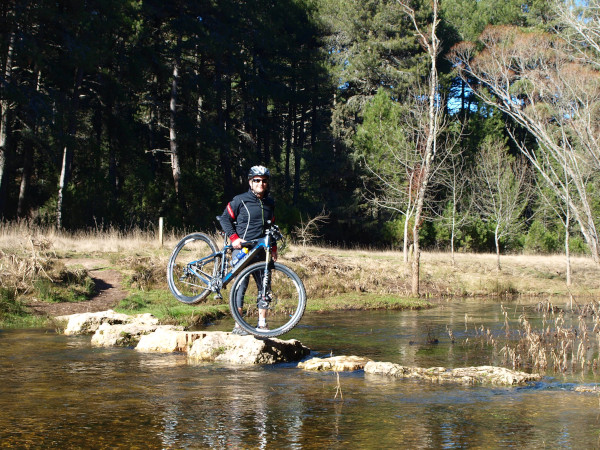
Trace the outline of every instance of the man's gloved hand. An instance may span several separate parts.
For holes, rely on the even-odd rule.
[[[237,249],[241,249],[242,248],[242,244],[246,242],[246,241],[240,238],[236,239],[237,240],[232,241],[232,244],[233,248]]]

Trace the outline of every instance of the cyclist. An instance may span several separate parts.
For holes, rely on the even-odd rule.
[[[219,220],[223,229],[228,236],[234,249],[232,256],[234,261],[246,241],[264,237],[268,220],[274,223],[274,200],[269,194],[270,171],[266,167],[259,165],[251,167],[248,173],[249,187],[248,191],[233,198],[227,205]],[[266,319],[266,314],[268,306],[268,299],[257,298],[257,303],[259,314],[257,329],[268,330]],[[239,311],[242,311],[243,299],[248,283],[247,278],[242,284],[236,299]],[[251,262],[264,261],[265,256],[264,251],[254,255]],[[248,334],[236,324],[232,333],[242,335]],[[262,274],[254,277],[260,292],[262,284]],[[275,246],[272,251],[273,260],[277,260],[277,251]]]

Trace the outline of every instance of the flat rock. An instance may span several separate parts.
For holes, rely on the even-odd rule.
[[[193,344],[196,340],[205,338],[209,333],[206,332],[181,331],[160,327],[153,332],[142,336],[141,337],[135,349],[144,352],[156,352],[160,353],[177,352],[188,352]]]
[[[336,357],[322,358],[313,358],[299,363],[298,367],[305,370],[320,371],[335,371],[337,372],[363,370],[365,365],[372,360],[367,358],[355,356],[334,356]]]
[[[365,373],[382,375],[403,378],[421,379],[433,382],[452,382],[466,384],[482,384],[487,383],[499,385],[517,385],[541,379],[541,375],[537,374],[530,374],[494,366],[484,366],[450,369],[442,367],[423,368],[402,366],[398,364],[386,362],[372,362],[366,364],[364,368]]]
[[[181,330],[181,327],[177,327],[168,325],[159,325],[150,323],[138,322],[134,322],[119,324],[111,324],[104,321],[98,328],[92,337],[91,342],[92,346],[101,347],[107,347],[120,346],[133,347],[137,346],[141,338],[150,333],[154,333],[158,329],[162,329],[170,331]]]
[[[194,341],[188,353],[188,361],[192,362],[213,361],[241,364],[269,364],[299,361],[310,353],[310,350],[297,340],[282,340],[274,338],[256,338],[252,336],[240,336],[225,332],[208,332],[205,337]]]
[[[117,324],[128,323],[132,317],[125,314],[119,314],[112,310],[108,310],[91,313],[81,313],[63,316],[58,316],[56,319],[60,321],[66,321],[67,323],[63,334],[71,335],[94,334],[102,323]]]
[[[574,391],[578,392],[587,393],[592,393],[596,394],[600,393],[600,386],[596,385],[583,385],[579,386],[575,386]]]

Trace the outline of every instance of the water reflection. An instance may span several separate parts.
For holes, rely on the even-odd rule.
[[[408,447],[415,448],[492,447],[597,447],[600,411],[598,396],[575,393],[573,387],[591,377],[557,377],[523,388],[500,388],[485,386],[439,385],[421,381],[392,379],[360,373],[340,374],[339,385],[344,399],[335,398],[338,380],[334,373],[305,373],[292,364],[261,367],[243,367],[218,364],[188,365],[184,354],[147,354],[128,349],[94,349],[87,338],[61,336],[41,330],[12,330],[0,332],[0,447],[98,448],[284,448]],[[476,320],[502,333],[502,316],[497,305],[457,305],[427,311],[356,313],[308,316],[292,335],[323,354],[356,354],[407,365],[456,367],[484,363],[494,356],[473,348],[451,344],[446,327],[450,324],[458,341],[467,338]],[[427,336],[438,338],[438,344],[427,344]],[[468,322],[465,332],[465,314],[477,319]]]

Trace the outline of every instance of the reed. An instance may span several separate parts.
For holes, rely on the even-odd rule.
[[[499,353],[502,357],[501,364],[514,369],[524,369],[542,372],[551,371],[558,373],[596,372],[599,366],[600,338],[600,302],[592,301],[576,307],[572,311],[559,308],[547,300],[538,303],[532,312],[522,312],[516,320],[510,319],[508,310],[501,306],[504,319],[503,324],[503,336],[498,335],[482,325],[475,328],[475,339],[465,340],[464,345],[472,345],[476,343],[489,346],[493,349],[500,348]],[[541,323],[537,328],[532,325],[532,313],[538,314],[537,321]],[[518,327],[511,326],[516,322]]]
[[[334,398],[334,400],[337,399],[338,395],[340,396],[340,399],[343,403],[343,394],[340,381],[339,372],[337,371],[335,371],[336,377],[337,378],[336,391]]]

